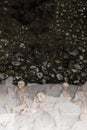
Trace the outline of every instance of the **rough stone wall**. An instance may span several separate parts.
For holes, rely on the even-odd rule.
[[[75,0],[66,1],[66,0],[61,1],[61,0],[56,1],[50,0],[44,1],[46,0],[40,1],[29,1],[30,3],[27,3],[28,1],[24,1],[18,0],[19,1],[10,0],[6,0],[8,1],[2,0],[4,1],[0,1],[0,73],[3,78],[2,73],[4,73],[8,75],[12,75],[18,79],[22,78],[29,82],[48,83],[56,83],[65,81],[76,84],[84,83],[87,79],[87,57],[86,59],[87,51],[87,34],[86,36],[87,28],[87,6],[86,8],[87,3],[86,0],[82,1],[82,0],[75,1]]]

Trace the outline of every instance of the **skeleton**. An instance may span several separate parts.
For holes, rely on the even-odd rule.
[[[74,102],[75,104],[80,106],[81,108],[86,107],[87,103],[87,98],[86,100],[87,94],[87,88],[86,90],[87,86],[86,88],[85,83],[82,87],[78,87],[78,89],[73,100],[73,104]]]
[[[64,90],[66,90],[70,87],[68,83],[66,82],[64,82],[63,85]]]
[[[25,82],[23,81],[19,81],[18,83],[18,87],[19,89],[23,89],[25,86]]]
[[[21,104],[26,104],[26,105],[29,109],[30,106],[27,100],[27,95],[25,95],[26,91],[25,93],[25,82],[23,81],[19,81],[18,84],[17,89],[18,87],[17,91],[17,95],[19,100]]]
[[[10,109],[10,112],[20,112],[24,110],[25,108],[30,109],[30,106],[29,101],[27,97],[26,91],[24,90],[26,90],[25,83],[24,81],[19,81],[17,87],[16,87],[11,90],[9,90],[8,95],[8,96],[12,96],[15,95],[15,97],[14,98],[18,97],[16,98],[18,99],[15,99],[17,102],[15,105],[14,103],[12,104],[6,103],[4,106],[4,107],[8,113]]]
[[[36,102],[40,102],[44,101],[45,97],[45,94],[42,92],[40,92],[36,94],[34,98],[35,103]]]
[[[60,93],[60,98],[64,99],[65,100],[70,101],[72,98],[70,90],[69,91],[70,87],[69,84],[66,82],[64,82],[63,85],[63,90],[61,94]]]
[[[82,120],[87,120],[87,101],[86,96],[87,98],[87,92],[85,92],[83,91],[79,88],[75,95],[74,100],[73,98],[73,103],[77,105],[81,108],[81,111],[79,119]]]

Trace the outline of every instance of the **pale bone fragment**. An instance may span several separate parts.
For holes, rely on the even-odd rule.
[[[23,105],[19,106],[13,106],[10,104],[5,104],[4,107],[5,108],[7,113],[12,112],[10,113],[16,112],[20,112],[21,110],[21,108],[22,110],[24,106]]]
[[[10,92],[9,91],[7,86],[5,86],[4,88],[3,86],[3,91],[6,93]]]
[[[34,98],[35,103],[36,102],[40,102],[44,101],[45,97],[45,94],[42,92],[40,92],[36,94]]]
[[[64,82],[63,85],[63,90],[60,95],[60,99],[61,97],[62,99],[70,101],[72,99],[72,95],[71,97],[69,89],[70,88],[69,84],[66,82]]]
[[[26,108],[25,104],[23,104],[19,106],[15,106],[13,110],[13,112],[15,112],[20,113],[26,109]]]
[[[3,106],[8,114],[9,111],[9,106],[10,105],[6,104]]]
[[[86,108],[86,100],[85,93],[82,91],[78,90],[75,95],[73,102],[75,104],[79,105],[81,108],[82,110],[85,106]]]
[[[13,106],[9,104],[5,104],[3,107],[5,108],[7,113],[12,112],[16,111],[15,110]]]
[[[72,102],[76,105],[81,107],[82,105],[82,100],[79,100]]]
[[[87,92],[87,80],[80,88],[80,90],[84,91],[82,92]]]
[[[25,109],[21,109],[20,113],[24,116],[28,115],[30,112],[31,111],[27,108],[23,108]]]
[[[87,120],[87,105],[86,102],[87,104],[86,100],[87,101],[85,96],[83,103],[82,101],[82,104],[81,109],[80,120]]]
[[[30,107],[29,102],[28,104],[27,98],[24,94],[24,91],[23,91],[25,87],[25,82],[23,81],[19,81],[18,84],[18,94],[17,92],[19,100],[21,103],[22,105],[23,103],[26,104],[27,107]],[[17,90],[16,89],[16,91],[17,91]]]
[[[29,104],[26,96],[23,97],[24,102],[28,108],[30,108],[30,104]]]
[[[72,97],[70,96],[69,92],[68,92],[65,90],[64,89],[60,96],[60,98],[65,99],[63,100],[71,101]]]
[[[23,81],[19,81],[18,83],[18,87],[19,89],[23,89],[25,86],[25,82]]]
[[[83,101],[84,102],[86,98],[84,92],[80,91],[77,91],[75,95],[75,99],[73,100],[79,100],[79,99]]]
[[[87,107],[83,109],[80,115],[80,120],[87,120]]]
[[[7,113],[11,112],[12,113],[16,112],[21,113],[24,111],[25,111],[26,107],[25,104],[18,106],[13,106],[10,104],[5,104],[4,107],[5,108]],[[31,110],[27,109],[28,112]]]
[[[63,83],[63,88],[66,90],[70,87],[68,83],[66,82]]]
[[[28,101],[27,97],[24,93],[26,92],[22,91],[22,89],[20,90],[18,90],[17,95],[19,100],[21,104],[22,106],[22,104],[26,104],[27,107],[30,108],[30,105]]]
[[[25,116],[29,114],[33,114],[37,113],[38,109],[38,107],[33,107],[32,105],[30,109],[29,109],[25,107],[25,108],[20,111],[21,114]]]

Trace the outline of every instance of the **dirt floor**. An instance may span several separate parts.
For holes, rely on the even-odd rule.
[[[22,81],[18,83],[18,86],[14,86],[12,83],[12,77],[11,77],[6,80],[6,82],[0,85],[0,130],[87,130],[87,81],[85,84],[81,86],[69,85],[68,83],[58,84],[47,84],[43,85],[35,84],[27,84],[27,86],[26,87],[23,81]]]

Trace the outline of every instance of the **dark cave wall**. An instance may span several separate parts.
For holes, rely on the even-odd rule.
[[[8,1],[3,0],[5,1],[0,1],[0,6],[1,10],[0,15],[2,15],[2,13],[5,17],[9,17],[10,15],[10,17],[15,19],[19,22],[23,24],[29,24],[30,20],[31,18],[32,20],[32,13],[36,15],[38,14],[39,17],[43,17],[42,16],[45,12],[45,16],[47,12],[48,15],[52,15],[53,9],[54,8],[50,8],[49,10],[49,6],[47,7],[45,7],[49,4],[50,4],[51,1],[54,1],[52,0],[14,0],[16,1],[12,0],[6,0]],[[3,8],[4,6],[4,10]]]
[[[5,1],[0,1],[0,74],[4,73],[8,75],[12,75],[17,79],[22,78],[27,81],[29,82],[48,83],[58,83],[65,81],[76,84],[84,83],[87,79],[87,23],[87,1],[85,0],[84,1],[80,0],[76,1],[77,0],[56,0],[56,4],[54,0],[36,1],[30,1],[6,0],[8,1],[3,0]]]

